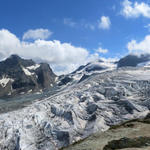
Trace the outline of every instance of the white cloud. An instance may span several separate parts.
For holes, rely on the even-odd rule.
[[[148,35],[143,39],[145,40],[143,40],[139,42],[138,42],[135,40],[131,40],[127,45],[127,47],[130,53],[150,53],[150,35]]]
[[[102,16],[99,22],[99,26],[97,26],[101,29],[109,29],[110,28],[111,22],[109,18],[110,17],[104,16]]]
[[[82,25],[87,29],[94,30],[95,30],[95,25],[88,23],[86,23]]]
[[[114,63],[118,61],[120,59],[117,57],[110,57],[108,58],[100,57],[101,60],[105,62],[109,62]]]
[[[147,28],[150,28],[150,24],[148,24],[143,27]]]
[[[91,23],[87,23],[85,20],[81,20],[77,22],[76,23],[73,19],[69,18],[64,18],[63,23],[65,25],[69,26],[73,28],[83,28],[93,30],[95,30],[95,25]]]
[[[122,4],[123,8],[122,6],[121,14],[127,18],[136,18],[142,16],[149,18],[150,18],[150,6],[147,4],[143,2],[140,3],[136,2],[132,3],[134,2],[128,0],[124,0]]]
[[[108,49],[104,49],[100,47],[96,50],[96,52],[105,54],[108,53]]]
[[[143,27],[148,29],[149,32],[150,30],[150,24],[148,24]]]
[[[10,56],[12,54],[17,54],[25,58],[30,58],[34,60],[41,60],[49,63],[57,74],[64,73],[68,73],[75,70],[75,69],[81,65],[93,60],[98,59],[98,57],[99,57],[97,53],[93,54],[90,54],[88,50],[84,48],[80,47],[73,46],[72,44],[68,43],[61,43],[60,41],[56,40],[52,41],[40,40],[36,40],[33,42],[29,42],[21,41],[13,34],[7,30],[3,29],[4,30],[0,30],[0,52],[1,56],[6,57]]]
[[[75,22],[70,18],[64,18],[63,22],[66,26],[67,25],[71,27],[74,27],[78,24]]]
[[[42,40],[49,38],[52,34],[52,32],[47,29],[45,29],[39,28],[41,29],[37,29],[33,30],[31,29],[24,33],[23,38],[23,40],[31,39],[35,40],[40,39],[44,39]]]

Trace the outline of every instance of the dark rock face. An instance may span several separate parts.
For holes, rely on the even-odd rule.
[[[59,140],[61,144],[62,142],[64,146],[67,146],[69,143],[69,133],[65,131],[56,131],[56,136],[58,141]]]
[[[141,148],[145,146],[145,147],[149,145],[150,143],[150,137],[139,137],[132,139],[125,137],[123,138],[122,138],[118,140],[114,140],[109,142],[108,145],[105,146],[103,150],[112,150],[117,149],[132,148]]]
[[[45,88],[46,87],[50,87],[50,84],[52,84],[56,81],[54,81],[56,77],[56,76],[53,72],[51,68],[50,68],[48,64],[42,63],[40,67],[35,71],[38,77],[37,83],[38,82],[41,86],[41,87]]]
[[[104,67],[97,65],[93,65],[92,67],[92,65],[84,70],[88,71],[86,72],[97,71],[105,69]]]
[[[65,78],[60,79],[60,83],[58,85],[60,86],[65,85],[73,80],[73,79],[68,76],[63,77]]]
[[[16,55],[12,55],[4,61],[0,62],[0,97],[11,96],[13,96],[22,93],[33,92],[49,88],[55,83],[55,80],[56,76],[51,69],[48,64],[43,63],[39,64],[37,64],[32,60],[27,60],[23,59]]]
[[[150,55],[148,54],[143,55],[145,54],[139,56],[135,55],[128,55],[122,58],[118,61],[118,67],[127,67],[128,66],[135,67],[140,63],[141,63],[145,62],[150,61]]]
[[[89,114],[93,114],[97,109],[98,108],[96,104],[89,104],[87,108],[88,115]]]
[[[79,83],[88,78],[89,76],[90,75],[86,75],[84,74],[79,81]]]
[[[55,106],[51,106],[51,112],[55,115],[59,117],[61,117],[70,122],[73,124],[73,120],[72,113],[71,111],[67,111],[56,108]]]

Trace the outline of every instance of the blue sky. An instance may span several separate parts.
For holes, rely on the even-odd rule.
[[[150,22],[150,0],[85,0],[12,0],[1,0],[0,11],[0,38],[6,37],[5,39],[0,41],[0,51],[1,55],[6,57],[6,54],[17,53],[25,57],[31,57],[34,59],[33,55],[38,53],[40,54],[34,57],[39,60],[45,60],[51,64],[57,72],[67,72],[71,71],[83,63],[86,63],[85,59],[89,61],[102,57],[109,58],[120,57],[129,53],[130,52],[135,52],[139,51],[146,52],[150,51],[148,48],[150,45],[147,44],[149,40]],[[71,63],[72,57],[79,58],[80,54],[87,56],[84,58],[80,58],[79,63],[76,64],[75,60]],[[27,47],[32,46],[36,49],[31,54]],[[46,50],[42,54],[41,42]],[[53,48],[57,48],[57,45],[61,49],[58,51]],[[59,56],[55,57],[56,54],[65,56],[62,58]],[[49,53],[49,58],[43,56]],[[51,44],[48,51],[45,47],[49,46]],[[7,37],[11,42],[7,43]],[[69,48],[74,50],[69,52]],[[27,55],[27,50],[30,55]],[[20,43],[25,45],[23,47]],[[55,39],[58,42],[54,42]],[[16,48],[16,45],[20,46]],[[34,46],[38,44],[38,47]],[[79,52],[79,55],[75,54]],[[8,43],[13,43],[12,45]]]

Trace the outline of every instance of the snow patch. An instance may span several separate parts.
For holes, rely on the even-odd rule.
[[[31,76],[35,74],[33,73],[32,73],[26,68],[22,67],[22,69],[27,76]]]
[[[31,93],[32,91],[32,89],[27,92],[27,93]]]
[[[30,70],[35,70],[40,67],[40,64],[36,64],[28,67],[26,68]]]
[[[10,78],[5,77],[3,76],[1,80],[0,78],[0,84],[3,88],[6,87],[6,86],[10,80],[12,83],[14,80]]]
[[[139,63],[138,66],[138,67],[142,67],[149,68],[150,66],[150,61],[146,61],[148,62]]]

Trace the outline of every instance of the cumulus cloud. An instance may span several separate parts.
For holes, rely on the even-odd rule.
[[[135,40],[131,40],[127,45],[127,47],[130,53],[150,53],[150,35],[148,35],[143,39],[145,40],[143,40],[139,42],[138,42]]]
[[[140,3],[136,2],[132,3],[134,2],[128,0],[124,0],[122,4],[122,7],[121,14],[127,18],[136,18],[141,16],[145,17],[150,18],[150,6],[147,4],[143,2]]]
[[[43,61],[48,62],[52,67],[57,74],[66,73],[68,73],[75,70],[75,69],[81,65],[93,60],[98,59],[99,55],[97,53],[93,54],[90,54],[88,50],[84,48],[80,47],[73,46],[71,43],[61,43],[60,41],[56,40],[52,41],[48,41],[39,39],[34,41],[35,42],[27,42],[19,40],[15,35],[7,30],[4,29],[0,30],[0,55],[6,58],[12,54],[17,54],[25,58],[30,58],[34,60]]]
[[[110,28],[111,22],[109,18],[110,17],[104,16],[102,16],[99,22],[99,26],[97,26],[101,29],[109,29]]]
[[[34,39],[32,40],[43,39],[43,40],[49,38],[52,34],[52,32],[47,29],[45,29],[39,28],[41,29],[37,29],[33,30],[31,29],[24,33],[23,38],[23,40]]]
[[[108,49],[104,49],[100,47],[96,50],[96,52],[105,54],[108,53]]]

